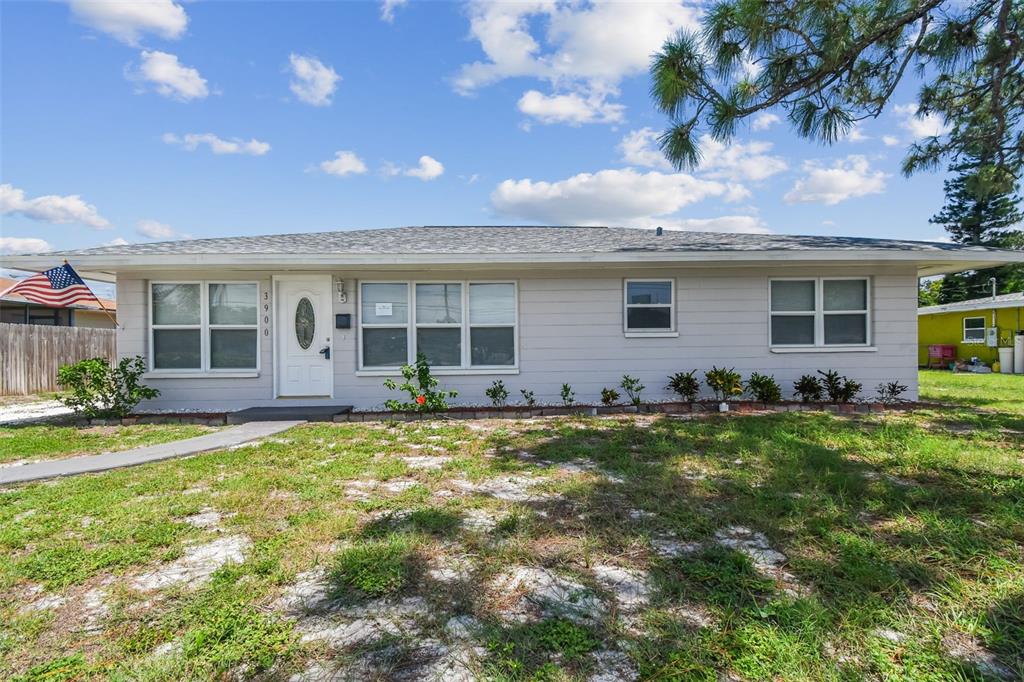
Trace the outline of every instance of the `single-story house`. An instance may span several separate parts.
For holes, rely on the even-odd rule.
[[[66,306],[57,307],[31,302],[16,292],[0,296],[0,323],[46,325],[113,329],[115,324],[111,317],[116,318],[116,301],[109,299],[101,299],[103,306],[97,303],[84,301]],[[14,279],[0,277],[0,292],[4,292],[18,282]],[[110,315],[103,311],[103,307],[108,310]]]
[[[1024,253],[936,243],[860,238],[708,233],[597,227],[419,227],[206,239],[112,246],[50,254],[11,256],[0,259],[8,267],[44,269],[65,258],[85,277],[116,281],[120,320],[117,343],[119,356],[143,355],[150,369],[144,380],[162,395],[144,408],[222,410],[275,405],[352,405],[359,409],[378,408],[393,394],[382,385],[421,352],[428,357],[443,387],[460,391],[454,404],[487,404],[484,390],[498,378],[516,399],[523,388],[543,403],[558,403],[562,383],[571,384],[578,402],[596,404],[602,387],[616,387],[626,373],[645,383],[644,399],[668,399],[667,376],[678,371],[734,367],[745,376],[755,371],[774,375],[790,396],[794,379],[818,369],[834,369],[862,383],[868,396],[880,382],[897,380],[909,386],[908,397],[917,397],[917,289],[918,277],[1024,261]]]
[[[957,345],[956,358],[963,360],[977,357],[988,365],[998,360],[998,346],[1013,347],[1015,334],[1024,328],[1024,291],[940,305],[918,308],[919,364],[923,366],[928,363],[928,345]],[[993,346],[988,345],[989,329],[995,329]]]

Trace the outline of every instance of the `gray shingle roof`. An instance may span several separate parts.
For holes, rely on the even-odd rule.
[[[429,226],[203,239],[108,246],[49,254],[60,256],[105,255],[294,254],[471,254],[664,252],[685,251],[862,250],[936,252],[965,249],[960,245],[900,240],[845,237],[715,233],[665,230],[660,237],[653,230],[599,227],[467,226]]]
[[[968,311],[982,309],[1024,306],[1024,292],[1017,292],[998,295],[994,297],[990,296],[958,302],[925,307],[919,308],[918,313],[924,315],[946,312]]]

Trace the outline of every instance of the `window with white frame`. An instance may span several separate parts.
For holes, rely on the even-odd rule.
[[[517,310],[515,282],[362,282],[360,286],[360,331],[361,365],[362,369],[392,369],[414,361],[418,353],[423,353],[432,367],[444,369],[473,369],[515,367],[516,361]]]
[[[869,280],[865,278],[770,279],[770,345],[775,346],[865,346],[869,344],[870,330],[870,303]]]
[[[624,282],[625,320],[625,332],[670,332],[675,330],[674,290],[674,280],[629,279]]]
[[[150,327],[151,369],[163,371],[253,370],[258,368],[258,284],[251,282],[152,282],[150,289]]]
[[[978,317],[965,317],[963,320],[963,332],[962,343],[985,343],[985,317],[980,316]]]

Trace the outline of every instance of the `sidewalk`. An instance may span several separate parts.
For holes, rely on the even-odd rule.
[[[251,422],[213,433],[188,439],[122,451],[75,457],[0,468],[0,485],[95,472],[147,463],[229,447],[269,436],[291,428],[303,422],[299,420],[281,421]]]

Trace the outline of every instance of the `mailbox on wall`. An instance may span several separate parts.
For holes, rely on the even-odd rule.
[[[351,329],[351,314],[335,314],[335,325],[336,329]]]

